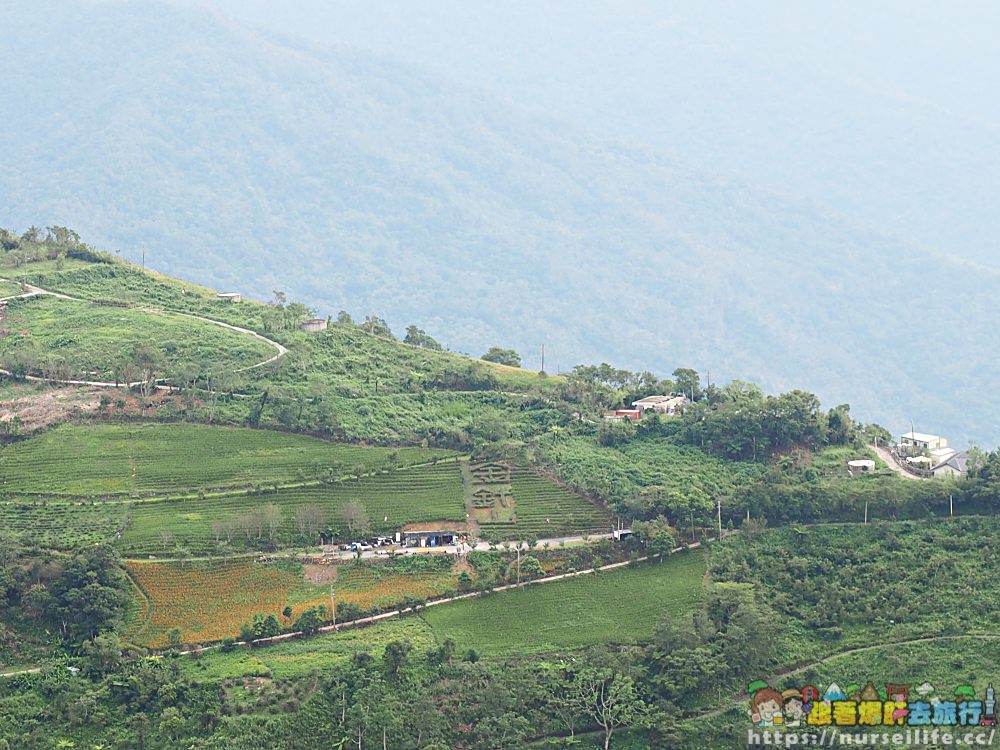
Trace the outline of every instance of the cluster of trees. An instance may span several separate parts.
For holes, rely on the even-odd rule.
[[[406,335],[404,339],[404,343],[429,349],[437,351],[441,351],[443,348],[441,344],[423,330],[414,325],[409,325],[406,330]]]
[[[618,446],[641,437],[663,437],[678,443],[691,445],[731,460],[769,461],[775,454],[797,448],[813,450],[832,445],[857,445],[875,435],[888,435],[882,427],[858,425],[851,416],[849,405],[843,404],[826,411],[822,410],[818,397],[803,390],[794,390],[775,396],[766,394],[759,386],[745,381],[735,380],[721,387],[710,386],[692,403],[687,404],[676,418],[649,413],[637,426],[630,421],[600,424],[598,439],[603,446]]]
[[[274,614],[255,614],[250,622],[245,623],[240,627],[239,640],[245,643],[250,643],[255,640],[265,638],[272,638],[287,630],[309,634],[315,634],[327,620],[327,608],[323,605],[308,607],[292,622],[293,611],[291,606],[286,606],[281,614],[285,624]],[[230,640],[223,645],[228,649],[233,648],[234,642]]]
[[[396,339],[385,319],[379,316],[375,313],[371,313],[360,323],[356,323],[347,311],[341,310],[338,314],[336,320],[336,325],[353,327],[363,331],[369,335],[395,341]]]
[[[520,367],[522,362],[521,357],[515,350],[496,346],[491,346],[488,351],[481,356],[481,360],[514,367]]]
[[[242,536],[248,545],[252,543],[259,545],[276,545],[279,540],[279,533],[282,527],[283,515],[281,507],[274,503],[269,503],[231,519],[215,521],[211,525],[216,544],[221,546],[224,539],[225,545],[231,545],[234,539]],[[168,531],[162,538],[165,547],[169,547],[173,540]],[[315,542],[315,534],[309,540]],[[301,511],[308,513],[305,507]]]
[[[801,447],[815,450],[827,445],[847,445],[858,441],[858,428],[850,416],[850,406],[843,404],[825,413],[821,408],[818,397],[805,391],[795,390],[776,396],[766,395],[757,385],[737,380],[717,389],[711,389],[706,398],[685,410],[678,437],[683,441],[731,459],[754,460],[768,459],[776,452]]]
[[[109,546],[99,545],[68,558],[45,552],[24,550],[16,534],[4,532],[0,541],[0,620],[6,623],[42,626],[56,632],[67,644],[79,644],[106,630],[113,630],[122,624],[130,598],[130,587],[117,552]]]
[[[579,365],[566,375],[561,395],[565,400],[579,404],[587,410],[594,411],[628,405],[637,399],[652,395],[683,395],[693,401],[699,400],[706,395],[700,383],[700,377],[696,370],[688,368],[676,368],[670,378],[660,378],[650,371],[636,372],[613,367],[605,362],[598,365]]]
[[[289,534],[290,528],[282,507],[276,503],[268,503],[234,517],[212,522],[211,527],[215,543],[220,548],[228,547],[241,542],[247,547],[261,547],[274,548],[292,540]],[[296,506],[290,522],[296,533],[293,540],[306,544],[316,544],[321,539],[332,539],[341,536],[330,525],[331,518],[323,507],[315,503]],[[352,539],[364,538],[371,530],[370,518],[363,504],[357,500],[349,500],[340,507],[337,514],[341,529],[346,529],[348,536]],[[165,549],[170,549],[174,543],[173,536],[166,530],[160,537]]]
[[[263,316],[263,327],[268,332],[275,333],[295,329],[304,320],[315,317],[316,311],[301,303],[288,301],[285,292],[276,289],[273,293],[273,298]]]
[[[55,260],[58,268],[67,257],[97,262],[111,262],[111,255],[97,251],[82,242],[79,236],[74,230],[59,226],[53,226],[42,228],[32,226],[20,234],[0,227],[0,249],[4,254],[4,263],[18,269],[27,263],[45,260]]]

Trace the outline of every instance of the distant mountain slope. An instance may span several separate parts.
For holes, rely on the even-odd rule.
[[[209,5],[257,25],[372,50],[466,84],[481,87],[538,112],[553,114],[609,136],[632,139],[770,188],[804,195],[914,242],[1000,269],[997,237],[1000,233],[1000,154],[994,146],[1000,136],[1000,110],[993,92],[1000,88],[1000,73],[993,31],[1000,23],[1000,5],[984,0],[952,4],[890,0],[873,3],[805,3],[800,0],[770,0],[754,3],[672,0],[468,0],[340,0],[334,3],[318,0],[172,0]]]
[[[896,426],[913,416],[924,429],[1000,443],[1000,430],[990,417],[1000,400],[979,385],[996,381],[1000,368],[989,349],[1000,317],[993,302],[1000,285],[996,275],[938,259],[822,211],[634,148],[581,136],[565,123],[537,118],[385,61],[346,49],[320,49],[264,36],[204,15],[151,4],[49,1],[0,9],[0,108],[6,115],[0,122],[0,225],[55,223],[73,226],[96,245],[118,249],[163,271],[263,296],[279,288],[330,313],[379,311],[397,330],[413,321],[454,347],[478,353],[493,342],[514,345],[530,356],[544,341],[550,370],[587,360],[668,371],[681,364],[711,370],[712,378],[751,377],[770,388],[807,387],[829,402],[851,401],[862,415]]]

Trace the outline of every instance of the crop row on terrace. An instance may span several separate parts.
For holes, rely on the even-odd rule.
[[[457,461],[447,461],[318,486],[285,488],[265,493],[243,493],[176,500],[138,502],[133,505],[128,528],[121,541],[121,548],[128,554],[172,552],[178,545],[195,554],[237,549],[255,549],[318,543],[318,531],[329,531],[338,538],[348,538],[348,524],[343,514],[346,506],[354,500],[363,507],[368,520],[368,534],[391,534],[407,523],[442,520],[465,521],[465,511],[461,477]],[[304,524],[302,514],[312,511],[319,518],[311,524]]]
[[[612,527],[610,514],[604,509],[527,469],[520,468],[513,470],[511,482],[517,523],[512,524],[505,523],[493,524],[486,522],[480,524],[482,535],[488,539],[533,538],[547,538],[582,532],[609,531]]]
[[[272,431],[193,424],[96,424],[66,424],[0,450],[0,485],[4,494],[92,496],[119,494],[165,495],[185,493],[200,489],[244,487],[262,483],[277,484],[413,465],[455,455],[447,450],[413,448],[390,449],[339,444],[305,436]]]
[[[99,543],[109,543],[126,522],[127,505],[123,503],[60,502],[37,500],[33,501],[14,501],[0,503],[0,521],[5,529],[17,532],[28,542],[43,547],[57,549],[77,549]]]

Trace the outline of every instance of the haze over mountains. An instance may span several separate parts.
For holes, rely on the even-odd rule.
[[[1000,213],[994,196],[1000,191],[1000,100],[1000,64],[995,53],[995,30],[1000,24],[1000,5],[983,0],[951,4],[909,0],[841,4],[779,0],[752,3],[657,0],[510,0],[506,2],[431,0],[415,3],[404,0],[296,0],[278,5],[268,0],[188,0],[250,22],[324,42],[346,43],[426,67],[434,73],[497,93],[516,103],[604,134],[645,144],[704,168],[726,172],[776,191],[803,195],[854,218],[942,252],[1000,268]]]
[[[909,127],[907,142],[858,141],[859,162],[843,163],[834,147],[823,158],[843,168],[826,173],[777,155],[777,145],[801,134],[793,121],[787,133],[769,133],[737,71],[777,86],[797,76],[808,90],[811,71],[788,71],[777,51],[769,69],[785,71],[786,80],[739,67],[708,45],[672,49],[673,64],[688,73],[642,100],[643,62],[619,93],[639,110],[634,131],[614,122],[615,102],[606,102],[590,116],[565,100],[537,106],[554,88],[540,75],[536,93],[517,101],[517,82],[543,40],[505,32],[515,64],[496,73],[496,95],[486,90],[490,68],[504,53],[484,54],[450,77],[402,44],[395,59],[358,49],[367,37],[378,50],[410,16],[386,14],[383,37],[374,33],[379,4],[367,15],[350,6],[356,25],[345,47],[259,31],[202,11],[159,4],[46,0],[0,9],[0,110],[0,225],[60,224],[74,227],[89,241],[169,273],[266,297],[279,288],[331,315],[344,307],[359,317],[375,310],[398,331],[414,321],[455,349],[477,354],[493,343],[518,347],[532,367],[543,342],[549,371],[595,360],[666,373],[679,365],[711,370],[713,381],[744,376],[772,389],[803,387],[817,391],[828,405],[850,400],[859,415],[898,429],[915,418],[918,428],[998,444],[995,343],[1000,276],[991,250],[996,154],[974,151],[994,129],[992,112],[955,119],[955,142],[925,163],[907,161],[935,128]],[[902,98],[894,115],[855,88],[806,117],[808,123],[870,120],[887,130],[935,110]],[[946,164],[968,183],[949,205],[915,209],[913,199]],[[888,194],[896,183],[908,183],[912,193],[898,196],[915,221],[875,222],[896,197],[875,208],[867,195]],[[573,42],[590,50],[595,39],[581,35],[552,42],[553,66]],[[713,133],[695,127],[706,120],[744,139],[719,139],[717,154],[709,153]],[[662,47],[627,27],[621,40],[659,54]],[[438,60],[458,62],[467,46],[452,44]],[[714,77],[721,84],[694,97],[696,81]],[[580,62],[555,79],[573,82],[588,64]],[[455,12],[454,39],[474,16]],[[611,76],[593,56],[593,79]],[[661,82],[653,56],[647,81]],[[863,175],[854,174],[868,156],[874,161]]]

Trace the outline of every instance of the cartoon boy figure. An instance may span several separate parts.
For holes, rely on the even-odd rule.
[[[756,725],[763,727],[769,727],[783,724],[782,705],[782,694],[769,687],[765,687],[756,691],[750,701],[750,712],[752,720]]]
[[[783,706],[783,715],[785,727],[797,727],[801,725],[802,719],[805,713],[804,704],[800,691],[793,689],[789,689],[782,692]]]

